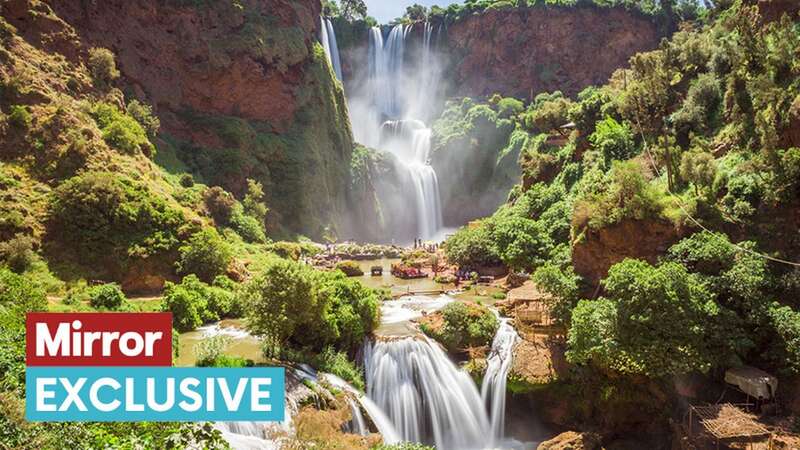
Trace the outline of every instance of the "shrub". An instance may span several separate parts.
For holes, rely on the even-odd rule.
[[[522,217],[502,209],[486,222],[489,229],[489,234],[494,249],[493,253],[497,255],[504,264],[513,270],[531,270],[545,261],[553,245],[546,231],[540,222]]]
[[[218,318],[209,313],[207,298],[204,294],[207,292],[207,286],[194,275],[185,276],[180,284],[166,283],[161,309],[166,312],[173,312],[173,327],[180,332],[187,332],[195,329],[207,321],[214,320]]]
[[[244,214],[239,205],[237,205],[230,219],[230,226],[247,242],[264,243],[267,239],[264,230],[263,222],[261,222],[254,217]]]
[[[88,291],[89,302],[92,307],[99,309],[118,310],[126,303],[126,297],[118,285],[111,283],[92,287]]]
[[[440,330],[433,330],[426,326],[421,327],[423,331],[440,341],[449,351],[462,351],[468,348],[490,345],[499,325],[499,321],[493,312],[486,307],[475,303],[451,302],[442,309],[443,325]]]
[[[510,118],[515,116],[519,114],[524,111],[524,103],[518,99],[512,98],[504,98],[497,103],[498,117],[503,118]]]
[[[670,262],[654,267],[643,261],[627,259],[611,267],[608,276],[603,282],[608,298],[594,301],[581,300],[573,311],[569,330],[567,359],[574,363],[592,362],[598,366],[626,373],[658,377],[684,374],[695,370],[706,371],[716,362],[728,356],[727,342],[718,342],[717,330],[723,329],[722,338],[734,341],[740,337],[735,333],[728,334],[728,326],[721,319],[725,317],[714,300],[714,295],[697,275],[689,273],[682,265]]]
[[[204,193],[203,197],[206,208],[211,216],[219,226],[225,226],[229,224],[234,208],[237,203],[233,195],[218,186],[208,188]]]
[[[558,94],[556,94],[546,99],[539,98],[534,104],[532,109],[525,116],[524,121],[526,128],[544,133],[548,133],[566,124],[569,120],[568,113],[572,105],[571,101]]]
[[[186,173],[180,176],[179,184],[183,187],[186,188],[190,188],[194,186],[195,184],[194,178],[193,178],[192,174]]]
[[[800,314],[787,306],[782,306],[778,303],[774,303],[768,307],[768,315],[771,326],[777,337],[777,349],[772,351],[774,360],[779,364],[786,365],[791,373],[800,373]]]
[[[91,114],[101,130],[104,141],[110,146],[123,152],[130,154],[140,151],[147,156],[154,156],[155,148],[149,140],[144,128],[131,116],[119,110],[116,106],[106,103],[101,102],[93,106]]]
[[[268,212],[268,208],[264,202],[265,196],[262,184],[252,179],[247,179],[248,189],[246,195],[242,202],[245,214],[257,220],[262,229]]]
[[[361,276],[365,273],[361,269],[359,265],[354,261],[342,261],[336,264],[336,269],[341,271],[349,277]]]
[[[463,227],[447,239],[444,245],[445,254],[449,263],[458,265],[465,268],[474,268],[482,266],[495,266],[501,263],[500,258],[497,254],[489,233],[488,227],[484,224],[480,224],[476,226]]]
[[[240,357],[227,355],[223,353],[230,344],[230,338],[222,335],[217,335],[203,340],[194,346],[194,350],[196,357],[196,361],[195,365],[198,367],[221,367],[236,368],[245,367],[253,363]]]
[[[174,250],[178,243],[178,230],[185,222],[180,210],[170,205],[163,196],[149,190],[147,186],[118,173],[88,172],[65,181],[55,190],[51,200],[49,213],[51,222],[50,232],[55,239],[68,238],[67,243],[81,243],[70,250],[79,264],[93,264],[100,260],[116,264],[124,264],[132,258],[143,258]]]
[[[360,345],[365,336],[377,327],[380,301],[377,291],[365,287],[357,281],[348,279],[342,272],[320,272],[297,262],[281,259],[276,259],[267,266],[262,274],[249,281],[242,289],[243,303],[248,305],[247,317],[248,327],[253,334],[267,338],[267,347],[279,348],[287,344],[293,345],[319,352],[329,346],[348,351]]]
[[[632,133],[626,124],[621,124],[611,117],[607,117],[602,121],[597,123],[594,132],[588,138],[592,145],[604,155],[607,164],[615,160],[626,160],[635,155],[636,149]]]
[[[685,152],[681,157],[680,172],[681,178],[692,183],[695,188],[695,193],[699,195],[701,189],[711,188],[716,175],[716,162],[712,154],[700,151]]]
[[[568,325],[572,311],[578,303],[580,292],[580,277],[575,274],[572,266],[568,266],[566,270],[562,270],[554,264],[548,263],[536,270],[533,276],[533,280],[538,288],[553,296],[549,306],[551,316],[560,324]]]
[[[36,285],[29,279],[23,276],[16,274],[5,268],[0,267],[0,307],[9,309],[14,314],[32,311],[47,311],[47,305],[46,295],[43,289]]]
[[[151,106],[140,102],[135,99],[129,102],[127,106],[127,111],[145,130],[148,136],[152,138],[156,136],[160,128],[160,120],[153,113]]]
[[[364,391],[365,385],[363,375],[361,371],[348,357],[346,353],[336,351],[331,347],[327,347],[312,359],[312,364],[317,370],[335,375],[347,381],[357,389]]]
[[[31,114],[25,106],[21,105],[12,105],[10,109],[9,119],[9,123],[14,126],[21,129],[27,129],[30,127],[32,120]]]
[[[32,237],[22,234],[18,234],[5,242],[0,242],[0,255],[9,268],[15,272],[20,273],[24,272],[29,269],[35,259],[35,254],[33,250],[34,240]]]
[[[88,64],[90,72],[97,85],[106,86],[119,77],[120,73],[116,67],[115,58],[114,54],[110,50],[103,48],[95,47],[88,50]]]
[[[179,273],[186,275],[195,274],[203,281],[210,282],[219,275],[226,273],[233,258],[233,252],[229,244],[225,241],[214,228],[205,228],[192,236],[186,244],[179,248],[180,257],[177,262],[177,269]]]

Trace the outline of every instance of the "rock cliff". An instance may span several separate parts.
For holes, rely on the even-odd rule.
[[[496,92],[506,96],[529,98],[540,92],[559,90],[569,95],[574,95],[588,85],[605,83],[614,70],[626,66],[629,58],[636,53],[654,49],[663,35],[656,23],[644,15],[620,8],[576,7],[536,7],[493,10],[470,16],[449,26],[447,30],[446,44],[451,53],[455,91],[459,94],[469,96],[491,95]]]
[[[316,0],[241,0],[226,2],[199,0],[85,1],[47,0],[57,15],[73,26],[86,46],[102,46],[114,51],[122,77],[123,90],[153,105],[163,125],[158,157],[168,168],[189,169],[208,183],[220,185],[240,195],[244,191],[247,178],[255,178],[264,184],[275,225],[287,231],[319,236],[327,226],[336,226],[344,212],[352,138],[341,86],[332,78],[323,52],[316,39],[319,24],[320,2]]]

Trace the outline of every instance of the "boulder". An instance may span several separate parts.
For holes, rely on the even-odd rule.
[[[536,450],[602,450],[601,437],[596,433],[586,432],[582,433],[571,431],[560,434],[547,441],[540,443]]]

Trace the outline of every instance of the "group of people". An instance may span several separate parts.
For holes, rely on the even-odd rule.
[[[423,249],[430,253],[435,253],[438,249],[439,244],[435,243],[429,243],[427,244],[423,242],[423,240],[418,238],[414,240],[414,249]]]

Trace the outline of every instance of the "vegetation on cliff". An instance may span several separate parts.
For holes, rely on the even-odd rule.
[[[748,1],[709,10],[709,21],[689,23],[656,50],[631,57],[630,68],[618,70],[604,86],[588,88],[571,100],[558,93],[539,95],[517,118],[518,126],[531,134],[519,155],[523,183],[513,188],[508,200],[494,215],[459,231],[445,244],[449,259],[468,266],[496,259],[513,268],[530,272],[538,286],[553,295],[552,312],[567,328],[569,361],[581,368],[575,375],[611,386],[608,376],[656,382],[689,373],[719,374],[718,370],[747,363],[784,375],[796,374],[798,332],[797,267],[784,262],[797,260],[798,163],[797,110],[800,88],[796,61],[800,40],[796,16],[767,22]],[[497,233],[498,226],[514,230],[510,235]]]

